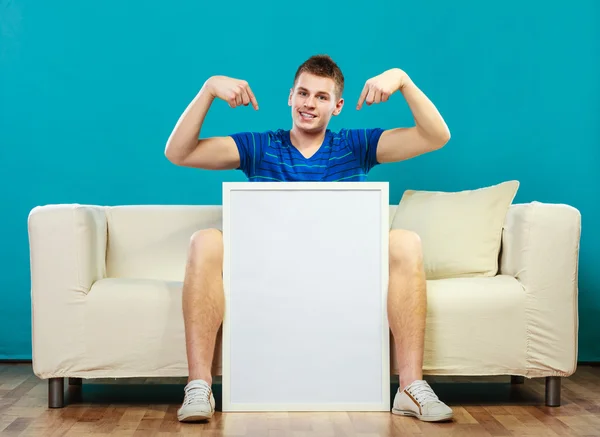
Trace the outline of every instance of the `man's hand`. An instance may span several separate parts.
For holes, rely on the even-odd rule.
[[[228,103],[231,108],[234,108],[242,105],[247,106],[251,103],[255,110],[259,109],[257,101],[248,83],[248,82],[224,76],[213,76],[207,80],[204,86],[209,92],[212,97],[220,98]]]
[[[386,102],[393,93],[402,89],[410,80],[406,73],[400,69],[396,68],[385,71],[385,72],[366,81],[365,85],[359,98],[356,109],[360,110],[364,101],[369,106],[374,103]]]

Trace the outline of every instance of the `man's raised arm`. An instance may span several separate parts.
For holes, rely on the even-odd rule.
[[[236,145],[232,137],[228,136],[199,139],[201,129],[207,113],[214,99],[219,98],[225,101],[233,108],[238,106],[251,104],[258,111],[258,103],[250,87],[246,81],[223,76],[213,76],[206,81],[200,91],[181,115],[166,144],[165,155],[172,163],[182,166],[216,170],[235,169],[240,165],[240,156]]]

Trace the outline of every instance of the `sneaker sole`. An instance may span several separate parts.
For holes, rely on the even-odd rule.
[[[426,416],[420,415],[414,411],[406,410],[392,409],[392,413],[396,415],[407,416],[412,416],[417,418],[422,421],[431,422],[446,421],[452,419],[454,413],[449,413],[444,415],[432,416]]]
[[[200,413],[181,415],[178,414],[178,420],[181,422],[194,422],[207,421],[211,419],[213,415],[213,413],[207,412],[200,412]]]

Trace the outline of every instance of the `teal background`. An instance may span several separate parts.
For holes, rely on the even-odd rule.
[[[406,162],[378,166],[369,180],[390,182],[390,203],[398,202],[404,189],[460,190],[478,188],[514,178],[522,182],[515,202],[539,201],[570,204],[581,210],[583,223],[580,258],[580,361],[600,361],[600,269],[596,268],[600,247],[600,176],[600,2],[594,0],[565,2],[477,1],[320,2],[304,6],[297,3],[204,2],[187,0],[174,2],[109,0],[102,2],[0,0],[0,193],[2,241],[0,245],[0,359],[31,359],[30,290],[27,215],[34,206],[51,203],[128,204],[220,204],[222,182],[245,180],[239,171],[214,172],[176,167],[164,158],[165,143],[179,116],[210,75],[222,74],[248,80],[259,102],[260,110],[230,107],[217,100],[206,119],[203,136],[224,135],[240,131],[288,128],[292,125],[286,98],[297,66],[313,53],[328,53],[338,62],[346,77],[346,108],[330,125],[333,130],[343,127],[395,127],[412,125],[412,117],[400,93],[385,104],[354,110],[365,80],[391,67],[402,67],[437,106],[449,125],[453,137],[444,149]]]

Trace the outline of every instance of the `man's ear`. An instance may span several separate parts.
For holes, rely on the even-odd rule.
[[[292,106],[292,102],[293,88],[292,89],[291,87],[290,92],[288,99],[288,106]]]
[[[334,116],[336,116],[340,114],[342,110],[344,104],[344,100],[342,97],[337,103],[333,113]]]

